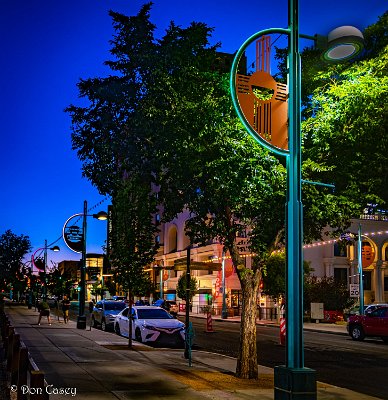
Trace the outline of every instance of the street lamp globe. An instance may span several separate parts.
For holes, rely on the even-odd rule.
[[[364,43],[363,35],[360,30],[352,26],[342,26],[336,28],[330,32],[327,38],[327,48],[323,54],[323,58],[327,61],[332,62],[336,62],[345,61],[356,56],[362,51]]]
[[[105,211],[101,211],[96,214],[93,214],[93,218],[100,220],[106,220],[108,219],[108,215]]]

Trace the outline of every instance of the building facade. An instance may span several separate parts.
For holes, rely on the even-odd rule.
[[[359,271],[357,251],[357,234],[360,223],[362,234],[362,253],[364,297],[364,304],[388,302],[388,220],[379,216],[362,215],[359,219],[352,220],[349,233],[341,238],[328,238],[318,242],[304,246],[304,259],[309,262],[313,270],[311,274],[318,277],[332,277],[336,280],[346,283],[348,287],[359,284]],[[241,287],[230,258],[222,253],[224,247],[219,243],[214,241],[202,246],[191,245],[190,252],[190,258],[194,265],[190,274],[196,278],[198,285],[198,293],[193,299],[193,312],[202,312],[204,306],[212,305],[216,314],[221,314],[223,297],[222,292],[222,270],[210,268],[213,263],[222,263],[225,273],[225,285],[226,301],[229,314],[238,315],[241,305]],[[184,267],[190,240],[185,234],[185,225],[190,216],[188,212],[184,212],[172,221],[162,224],[159,238],[160,248],[153,267],[153,276],[154,282],[158,288],[158,295],[170,300],[175,300],[179,303],[184,301],[176,296],[176,288],[179,277],[186,273]],[[246,246],[246,238],[241,237],[237,239],[247,267],[250,267],[251,257]],[[276,306],[271,299],[259,293],[259,306],[264,309],[270,309]],[[209,264],[209,269],[196,269],[195,264],[200,262]]]
[[[358,219],[353,220],[348,230],[350,234],[345,236],[345,240],[326,239],[320,242],[304,246],[304,258],[311,263],[313,270],[312,274],[318,277],[333,277],[337,280],[344,282],[350,287],[351,284],[359,284],[359,272],[357,242],[357,238],[359,226],[361,227],[362,239],[362,261],[364,296],[364,300],[365,304],[376,303],[383,303],[388,302],[388,220],[385,216],[364,214]]]

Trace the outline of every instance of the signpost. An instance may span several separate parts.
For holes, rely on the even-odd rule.
[[[359,297],[360,289],[359,284],[350,284],[350,297],[354,298],[358,298]]]

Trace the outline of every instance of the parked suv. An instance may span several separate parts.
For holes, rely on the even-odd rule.
[[[93,309],[92,316],[91,315],[93,327],[101,326],[101,329],[105,331],[109,330],[113,330],[114,321],[117,314],[121,311],[126,307],[126,303],[123,301],[101,300],[96,303]]]
[[[167,311],[172,315],[175,317],[177,316],[178,312],[178,306],[176,302],[171,300],[170,300],[159,299],[154,302],[154,305],[165,309]]]
[[[372,311],[367,311],[365,315],[354,315],[349,317],[347,325],[347,330],[352,339],[361,341],[368,336],[376,337],[380,337],[383,341],[388,343],[388,306],[381,306]]]

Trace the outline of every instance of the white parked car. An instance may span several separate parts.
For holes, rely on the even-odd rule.
[[[165,310],[156,306],[132,306],[132,339],[145,343],[149,342],[165,346],[183,346],[185,339],[185,324],[175,318]],[[127,307],[115,317],[114,329],[117,334],[123,336],[128,337],[129,327],[128,321],[129,307]]]

